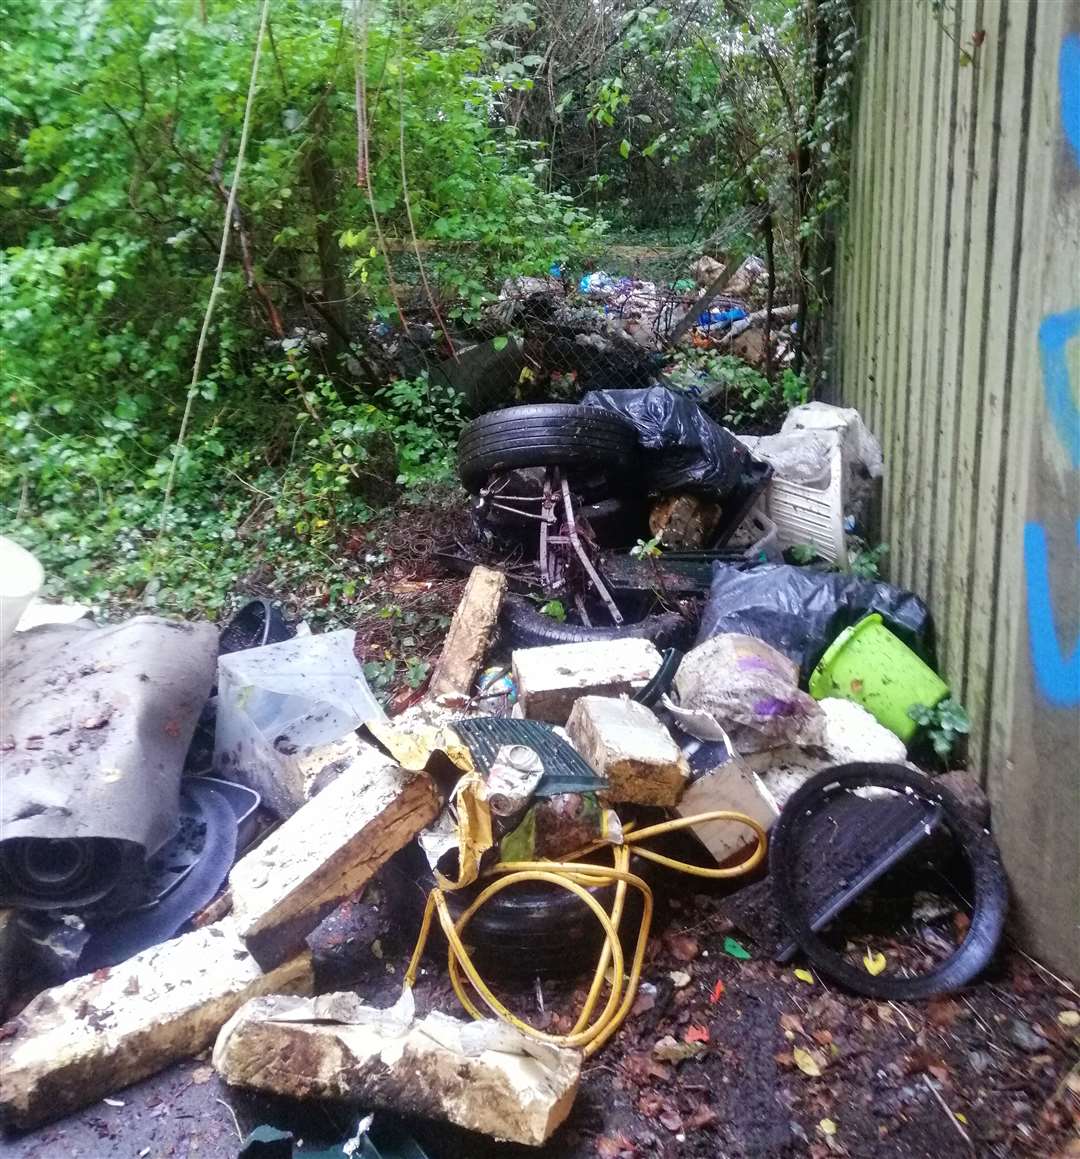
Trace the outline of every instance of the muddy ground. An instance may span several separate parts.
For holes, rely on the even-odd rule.
[[[1051,1157],[1080,1155],[1080,1054],[1073,1025],[1080,996],[1014,951],[1005,952],[979,984],[950,997],[918,1003],[882,1003],[841,994],[816,977],[811,981],[765,959],[745,935],[733,932],[754,956],[742,961],[724,951],[732,930],[719,894],[688,894],[670,902],[665,923],[656,925],[636,1011],[616,1038],[587,1063],[572,1117],[543,1150],[501,1145],[463,1131],[414,1119],[405,1122],[433,1159],[692,1159],[782,1156],[921,1157]],[[228,1091],[203,1058],[127,1089],[79,1114],[0,1146],[12,1158],[222,1159],[236,1155],[240,1136],[261,1122],[292,1130],[301,1141],[297,1156],[346,1138],[357,1117],[340,1108],[300,1105]],[[387,1005],[397,997],[412,935],[378,883],[365,898],[343,906],[313,937],[322,988],[354,986],[374,1004]],[[545,983],[526,976],[500,988],[524,1016],[554,1032],[566,1031],[585,979]],[[418,1007],[458,1011],[441,955],[431,954],[417,991]],[[668,1035],[680,1044],[697,1041],[697,1056],[674,1062],[657,1059],[653,1048]]]
[[[761,1157],[1037,1157],[1080,1157],[1080,993],[1013,950],[1004,951],[979,983],[954,996],[918,1003],[888,1003],[850,997],[813,974],[797,977],[805,962],[779,967],[729,917],[736,912],[721,889],[705,893],[684,877],[654,924],[640,998],[624,1029],[587,1064],[573,1114],[548,1145],[541,1150],[501,1145],[457,1129],[409,1119],[403,1121],[433,1159],[757,1159]],[[269,1099],[224,1088],[204,1057],[181,1064],[45,1129],[0,1140],[0,1154],[17,1159],[232,1159],[250,1128],[266,1122],[295,1132],[298,1157],[349,1137],[359,1113],[339,1108]],[[465,530],[460,504],[402,504],[364,530],[349,548],[358,556],[378,542],[387,557],[347,618],[356,628],[359,659],[386,665],[382,694],[393,713],[418,696],[404,658],[434,662],[464,581],[437,566],[432,551],[448,532]],[[413,931],[382,882],[376,881],[365,896],[341,908],[313,937],[321,990],[354,987],[373,1005],[390,1005],[398,995]],[[553,1032],[565,1032],[584,992],[585,975],[559,983],[524,975],[500,985],[500,992],[525,1019]],[[417,989],[418,1008],[460,1012],[441,956],[431,953]],[[655,1046],[666,1038],[695,1052],[680,1062],[657,1057]],[[751,954],[743,961],[724,949],[732,935]]]

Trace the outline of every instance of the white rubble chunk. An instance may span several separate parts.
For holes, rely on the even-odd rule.
[[[608,784],[605,794],[611,801],[667,807],[675,805],[683,794],[689,772],[687,761],[666,728],[646,706],[623,697],[584,696],[576,701],[567,722],[567,731],[574,746],[599,776],[606,777]]]
[[[361,889],[376,871],[435,818],[441,803],[435,784],[426,772],[408,772],[393,764],[374,769],[350,767],[288,819],[279,828],[234,866],[229,877],[236,928],[263,967],[275,965],[300,947],[306,937],[333,908]]]
[[[429,696],[469,695],[487,652],[496,626],[507,579],[503,572],[482,565],[473,568],[453,617],[429,686]]]
[[[613,696],[631,695],[644,687],[660,668],[663,659],[652,642],[639,638],[612,639],[514,650],[512,658],[513,676],[518,689],[519,702],[527,718],[565,724],[576,701],[583,695]]]
[[[274,971],[264,973],[250,954],[229,919],[145,950],[120,965],[80,977],[42,992],[8,1025],[15,1032],[0,1041],[0,1113],[12,1124],[23,1129],[69,1113],[148,1076],[178,1060],[195,1055],[211,1044],[220,1028],[247,999],[271,992],[310,993],[313,983],[310,954],[300,955]]]
[[[401,1003],[385,1011],[362,1006],[356,995],[345,993],[308,1000],[273,997],[248,1002],[222,1029],[213,1052],[213,1065],[228,1084],[292,1098],[341,1101],[371,1109],[395,1110],[450,1122],[503,1140],[537,1146],[544,1143],[569,1114],[579,1085],[582,1052],[533,1040],[504,1024],[489,1021],[466,1023],[435,1011],[416,1021]]]

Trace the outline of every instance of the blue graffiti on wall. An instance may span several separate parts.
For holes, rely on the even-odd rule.
[[[1065,655],[1060,647],[1054,617],[1048,561],[1047,537],[1044,528],[1036,522],[1028,522],[1024,530],[1024,556],[1027,575],[1027,608],[1031,655],[1039,690],[1046,699],[1056,706],[1067,707],[1080,703],[1080,639],[1074,646],[1071,654]],[[1080,547],[1080,519],[1076,527],[1078,547]]]
[[[1058,78],[1060,101],[1060,114],[1063,131],[1075,154],[1075,162],[1080,168],[1080,35],[1074,33],[1064,37],[1060,48]]]
[[[1039,341],[1044,389],[1049,415],[1069,457],[1071,468],[1080,467],[1080,408],[1071,388],[1067,352],[1068,343],[1080,334],[1080,308],[1045,317],[1039,328]]]
[[[1028,633],[1036,684],[1041,694],[1054,706],[1070,708],[1080,703],[1080,638],[1067,655],[1059,644],[1051,587],[1047,533],[1041,524],[1033,521],[1025,524],[1023,545],[1026,581]],[[1069,373],[1068,344],[1080,337],[1080,308],[1046,316],[1039,328],[1039,344],[1043,384],[1048,414],[1074,471],[1080,467],[1080,412]],[[1080,168],[1080,36],[1071,33],[1063,38],[1059,54],[1058,83],[1062,131],[1072,150],[1074,163]],[[1076,527],[1078,548],[1080,544],[1080,519]]]

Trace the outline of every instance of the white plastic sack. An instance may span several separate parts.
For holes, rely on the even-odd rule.
[[[684,658],[674,680],[675,699],[680,710],[676,714],[684,728],[703,739],[714,739],[704,734],[718,726],[727,733],[738,753],[749,753],[786,744],[817,745],[822,741],[823,714],[818,702],[798,688],[798,668],[791,660],[758,638],[734,633],[717,635],[692,649]]]
[[[214,768],[221,774],[249,785],[262,794],[265,803],[286,817],[302,805],[321,770],[323,750],[348,737],[366,721],[386,719],[366,681],[353,651],[355,632],[346,630],[297,638],[221,656],[218,665],[218,702]],[[343,745],[340,758],[348,760],[351,752]]]
[[[856,463],[873,479],[883,475],[883,458],[880,444],[864,423],[858,411],[853,408],[843,408],[816,401],[793,408],[786,417],[780,432],[783,436],[797,435],[801,432],[835,432],[840,439],[843,450],[845,465]]]

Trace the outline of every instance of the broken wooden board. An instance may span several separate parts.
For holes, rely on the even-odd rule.
[[[373,1109],[394,1110],[449,1122],[505,1141],[541,1146],[569,1114],[578,1088],[582,1058],[581,1051],[536,1041],[506,1025],[490,1021],[466,1023],[436,1011],[417,1021],[412,1016],[410,991],[400,1003],[385,1011],[362,1006],[355,993],[331,994],[309,1000],[272,997],[248,1002],[222,1029],[213,1052],[213,1066],[228,1084],[297,1099],[334,1100]]]
[[[519,703],[525,717],[560,724],[566,723],[576,700],[585,695],[628,696],[644,687],[660,668],[662,662],[660,654],[651,642],[640,638],[622,638],[514,650],[512,657],[513,675],[518,691]]]
[[[605,797],[615,802],[672,807],[682,798],[689,771],[687,761],[666,728],[647,707],[628,699],[588,696],[577,699],[567,723],[567,731],[574,746],[598,775],[606,779]]]
[[[650,511],[649,525],[652,535],[661,539],[667,548],[696,550],[711,546],[724,511],[721,505],[698,496],[687,494],[677,494],[663,497],[655,501]]]
[[[41,992],[6,1028],[0,1044],[0,1114],[16,1127],[25,1128],[57,1118],[150,1075],[180,1059],[193,1056],[210,1045],[223,1023],[249,998],[271,992],[310,993],[313,983],[310,955],[302,954],[272,972],[264,973],[247,950],[229,919],[141,952],[119,966],[107,968]]]
[[[494,632],[507,582],[505,573],[481,565],[473,568],[465,587],[461,600],[453,616],[444,645],[430,682],[429,695],[435,697],[446,695],[470,695],[478,672],[482,666]]]
[[[768,832],[781,812],[774,798],[760,778],[736,755],[730,760],[692,781],[675,811],[679,816],[686,817],[713,811],[741,812],[757,822]],[[725,865],[733,859],[742,860],[757,843],[756,835],[748,826],[733,821],[713,820],[692,825],[692,832],[702,842],[719,865]]]
[[[426,772],[409,772],[392,764],[372,769],[350,767],[282,824],[277,830],[233,867],[229,878],[235,924],[255,958],[265,969],[274,966],[299,949],[306,938],[332,909],[362,888],[378,868],[434,819],[442,803],[434,783]]]

